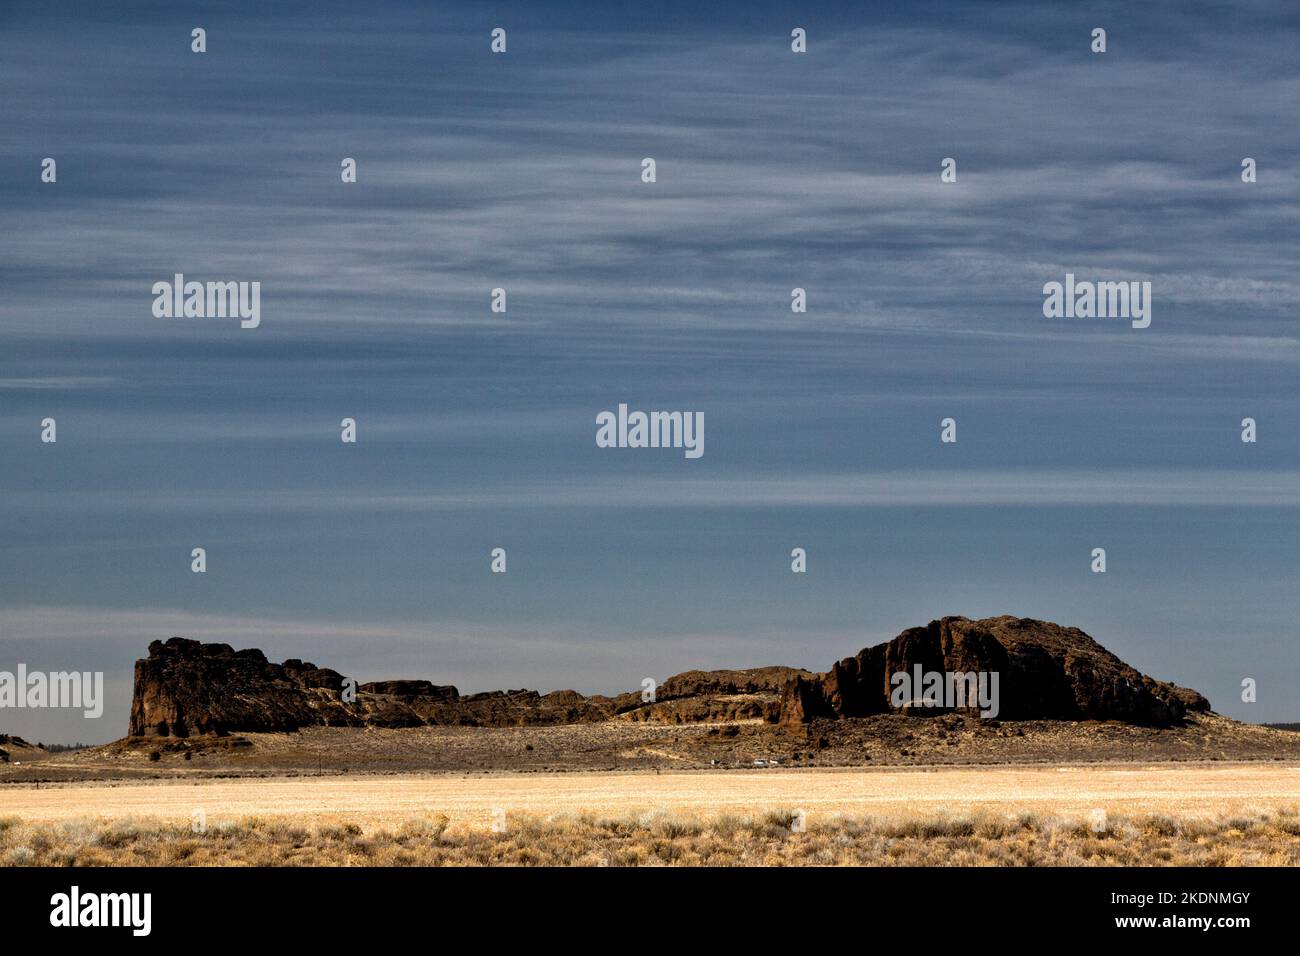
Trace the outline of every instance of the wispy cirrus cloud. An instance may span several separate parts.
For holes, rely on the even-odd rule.
[[[30,510],[53,507],[62,512],[123,512],[143,514],[207,514],[416,513],[443,510],[514,508],[709,509],[1039,506],[1300,507],[1300,470],[1094,468],[1071,470],[944,470],[871,473],[700,478],[624,476],[542,479],[524,484],[496,483],[490,487],[445,488],[433,493],[410,488],[377,489],[297,488],[192,489],[173,492],[67,491],[53,501],[43,494],[20,492],[6,496],[10,505]]]
[[[504,4],[511,54],[490,56],[483,10],[473,5],[231,2],[209,16],[210,53],[192,56],[182,7],[156,0],[119,7],[14,1],[0,5],[0,204],[5,209],[0,314],[0,608],[42,607],[5,631],[2,651],[37,633],[128,676],[145,634],[187,633],[394,675],[438,675],[466,686],[619,687],[662,646],[679,666],[789,660],[774,650],[829,636],[814,665],[863,645],[849,624],[888,621],[886,636],[939,612],[1022,609],[1127,636],[1134,658],[1234,703],[1237,671],[1294,668],[1296,534],[1299,247],[1300,132],[1287,121],[1300,88],[1293,10],[1262,0],[1231,9],[1095,4],[1088,13],[1016,3],[821,4],[803,11],[811,52],[789,53],[790,6]],[[704,460],[596,451],[592,415],[619,403],[706,411]],[[1043,319],[1041,286],[1066,274],[1153,281],[1151,329]],[[261,329],[152,317],[150,285],[175,273],[263,282]],[[481,557],[499,541],[511,548],[512,573],[490,576]],[[790,574],[783,558],[801,541],[813,550],[808,578]],[[187,556],[196,543],[212,547],[212,572],[191,576]],[[1107,545],[1113,570],[1092,577],[1080,555]],[[1110,53],[1087,53],[1093,23],[1109,27]],[[59,184],[38,183],[43,156],[59,158]],[[337,441],[343,416],[360,421],[356,447]],[[489,289],[509,290],[509,314],[488,312]],[[959,421],[959,444],[939,445],[938,422]],[[341,157],[358,159],[359,183],[339,182]],[[940,159],[958,160],[958,183],[939,183]],[[1296,719],[1282,698],[1261,704],[1273,719]],[[58,444],[38,441],[44,417],[58,418]],[[637,175],[644,156],[660,162],[653,188]],[[1259,443],[1242,444],[1239,422],[1258,419]],[[1239,181],[1244,156],[1259,161],[1258,183]],[[790,311],[794,286],[808,291],[808,313]]]
[[[106,388],[116,384],[116,379],[105,376],[89,376],[85,377],[65,376],[54,376],[50,377],[14,378],[0,378],[0,391],[47,391],[51,390],[60,391]]]

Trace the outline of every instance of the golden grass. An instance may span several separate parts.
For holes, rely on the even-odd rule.
[[[1155,810],[1175,816],[1251,813],[1260,808],[1300,804],[1300,767],[1269,762],[1241,764],[1072,765],[1048,767],[827,769],[795,770],[780,768],[738,771],[439,774],[373,774],[57,784],[0,786],[0,816],[53,824],[93,816],[106,819],[154,818],[187,824],[196,809],[228,819],[274,815],[308,825],[326,820],[358,823],[369,831],[381,827],[396,828],[407,820],[428,812],[447,813],[456,827],[479,822],[485,829],[495,809],[546,816],[565,813],[620,818],[661,811],[695,818],[723,813],[760,814],[777,807],[801,808],[820,820],[830,815],[888,817],[986,812],[1084,816],[1094,807],[1109,813],[1135,815]]]
[[[759,815],[670,813],[612,816],[584,813],[508,815],[504,832],[452,824],[444,813],[415,814],[396,825],[368,828],[351,821],[306,823],[293,817],[251,817],[215,823],[196,833],[189,825],[154,819],[86,819],[30,824],[15,818],[0,819],[0,864],[11,866],[304,866],[497,866],[568,865],[589,866],[915,865],[932,866],[1187,866],[1300,865],[1300,808],[1290,806],[1212,817],[1150,815],[1110,816],[1101,831],[1086,817],[981,811],[972,814],[892,816],[811,815],[801,822],[794,811],[781,810]]]

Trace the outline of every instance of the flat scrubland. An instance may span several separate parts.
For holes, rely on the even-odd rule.
[[[1092,820],[1027,813],[985,813],[904,818],[834,817],[802,821],[796,810],[775,810],[759,816],[726,814],[704,819],[681,813],[618,818],[588,814],[520,815],[508,819],[503,832],[451,828],[446,814],[412,817],[396,828],[364,826],[355,822],[305,825],[285,816],[224,820],[200,833],[185,824],[126,820],[111,822],[68,821],[55,825],[26,824],[0,817],[0,860],[8,866],[456,866],[693,866],[803,865],[942,866],[1300,866],[1300,809],[1293,807],[1234,816],[1182,819],[1159,813],[1112,817],[1099,824]]]
[[[15,865],[706,865],[1300,865],[1300,764],[1270,763],[846,770],[830,769],[615,773],[414,773],[337,776],[16,785],[0,788],[0,863]]]
[[[619,721],[555,726],[366,728],[310,727],[295,733],[244,733],[218,738],[130,738],[108,745],[66,754],[25,753],[0,767],[0,784],[71,782],[93,780],[190,779],[212,777],[258,777],[324,773],[347,775],[377,773],[510,771],[523,773],[679,771],[689,769],[728,771],[775,763],[782,768],[986,766],[1151,762],[1266,761],[1300,763],[1300,733],[1240,723],[1214,714],[1197,714],[1178,727],[1154,728],[1115,722],[985,721],[956,714],[922,718],[894,714],[793,726],[774,726],[758,720],[676,724]]]
[[[1114,722],[984,721],[953,715],[921,719],[898,715],[779,728],[757,721],[671,725],[631,722],[535,727],[310,728],[287,734],[252,733],[218,738],[134,738],[73,753],[17,752],[0,769],[0,865],[1060,865],[1300,865],[1300,734],[1247,725],[1206,713],[1173,728],[1145,728]]]

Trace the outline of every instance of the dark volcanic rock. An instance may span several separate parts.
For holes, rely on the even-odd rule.
[[[204,644],[179,637],[151,643],[148,658],[136,662],[130,736],[192,737],[254,731],[288,731],[311,725],[404,727],[425,725],[508,726],[591,722],[619,718],[667,723],[765,718],[776,720],[782,685],[793,675],[810,673],[780,666],[738,671],[691,671],[668,679],[658,687],[657,702],[645,703],[637,691],[612,697],[586,696],[570,689],[544,694],[524,689],[461,695],[455,686],[436,685],[426,680],[390,680],[359,684],[354,701],[343,700],[344,676],[296,658],[272,664],[259,649],[236,651],[224,644]]]
[[[339,695],[343,676],[294,659],[282,664],[270,663],[259,649],[236,651],[226,644],[207,644],[176,637],[150,643],[148,658],[136,661],[129,735],[136,736],[186,736],[227,733],[232,730],[292,730],[311,723],[352,723]]]
[[[688,671],[666,679],[656,690],[657,701],[668,701],[676,699],[709,695],[718,696],[769,693],[780,693],[787,682],[797,675],[813,676],[808,672],[786,667],[777,666],[742,670]]]
[[[999,673],[999,719],[1116,720],[1163,727],[1180,721],[1188,710],[1209,710],[1208,702],[1198,693],[1147,677],[1112,654],[1081,630],[1035,620],[1007,616],[974,621],[961,617],[945,617],[926,626],[907,630],[890,642],[865,649],[855,656],[835,663],[830,671],[810,679],[796,678],[783,687],[780,722],[801,724],[817,718],[862,717],[893,711],[890,700],[892,675],[919,667],[926,671]]]
[[[778,717],[781,723],[806,723],[818,718],[833,718],[837,715],[828,698],[822,676],[815,675],[811,677],[797,676],[784,686]]]
[[[522,690],[461,696],[454,686],[438,686],[426,680],[394,680],[359,684],[354,701],[343,699],[344,677],[337,672],[295,659],[276,665],[257,649],[237,651],[225,644],[208,644],[177,637],[151,643],[148,658],[137,661],[129,732],[131,736],[189,737],[255,731],[288,731],[311,725],[407,727],[434,724],[488,726],[566,723],[607,719],[614,713],[610,698],[586,698],[573,691],[560,691],[543,696],[534,691]]]
[[[435,685],[426,680],[393,680],[389,681],[373,682],[359,685],[358,690],[370,693],[401,697],[418,697],[436,700],[456,700],[459,696],[457,689],[449,685]]]
[[[864,717],[890,711],[891,675],[920,666],[924,671],[957,672],[996,671],[999,675],[999,719],[1119,720],[1162,727],[1179,721],[1188,710],[1209,710],[1200,694],[1143,676],[1077,629],[1032,620],[1002,617],[976,621],[949,616],[841,661],[824,675],[786,667],[686,672],[664,680],[649,703],[636,691],[605,698],[563,689],[544,695],[532,690],[495,691],[462,696],[455,687],[418,680],[386,680],[359,685],[354,700],[344,700],[344,675],[297,659],[272,664],[261,651],[175,638],[151,643],[148,658],[137,661],[129,735],[185,738],[257,731],[289,731],[311,725],[404,727],[425,725],[506,726],[578,723],[616,719],[671,723],[762,720],[792,724],[843,717]]]

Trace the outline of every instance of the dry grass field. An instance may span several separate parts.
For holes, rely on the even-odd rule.
[[[132,739],[68,754],[16,749],[0,770],[0,865],[470,865],[854,864],[1017,865],[1300,865],[1300,734],[1245,725],[1207,714],[1165,731],[1110,722],[983,722],[952,716],[922,719],[890,715],[791,729],[751,722],[669,725],[631,723],[503,728],[308,728],[300,732],[176,740]]]
[[[1029,813],[886,817],[830,817],[807,821],[801,828],[795,811],[778,810],[759,816],[725,814],[703,819],[677,813],[622,817],[524,814],[509,818],[503,833],[475,828],[452,829],[445,814],[413,816],[397,827],[368,828],[356,823],[303,825],[290,817],[259,817],[223,821],[200,832],[185,824],[129,821],[26,824],[0,817],[0,861],[9,866],[296,866],[578,865],[583,866],[911,865],[930,866],[1300,866],[1300,810],[1293,808],[1217,818],[1184,818],[1147,814],[1109,818],[1098,828],[1091,820]]]
[[[761,864],[978,865],[1300,865],[1300,764],[1181,764],[1163,765],[846,770],[764,770],[661,773],[471,774],[399,774],[9,786],[0,791],[0,861],[8,865],[756,865]]]
[[[217,738],[127,738],[109,745],[65,753],[15,752],[12,762],[0,762],[0,786],[114,780],[182,780],[331,773],[336,774],[511,771],[523,773],[733,771],[761,764],[785,769],[1049,766],[1110,763],[1131,764],[1266,762],[1300,764],[1300,733],[1239,723],[1215,714],[1196,715],[1177,727],[1160,729],[1115,722],[1018,721],[1002,723],[955,715],[919,718],[893,714],[861,719],[819,722],[805,727],[778,727],[760,721],[672,724],[615,721],[555,726],[366,728],[310,727],[294,733],[246,733]]]

